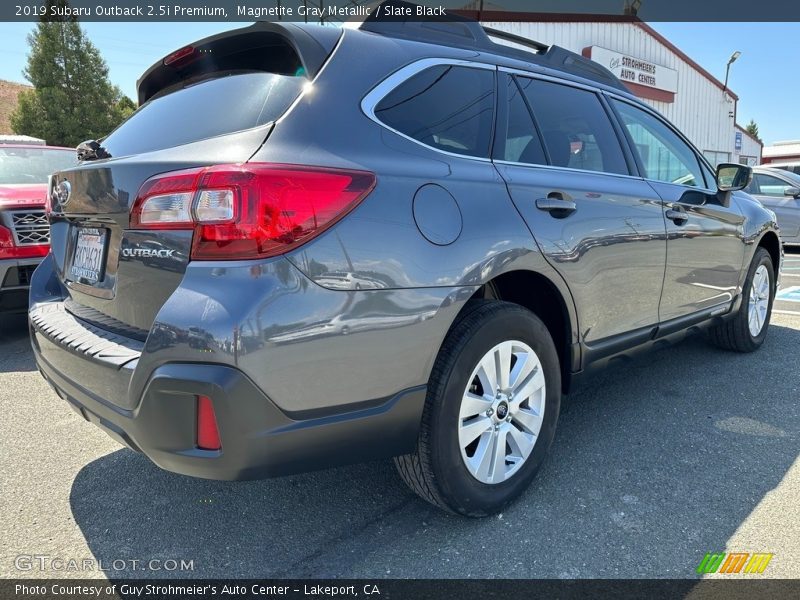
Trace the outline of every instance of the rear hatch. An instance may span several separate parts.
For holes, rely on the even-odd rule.
[[[67,289],[66,307],[72,314],[95,324],[137,338],[145,337],[162,305],[179,285],[191,255],[193,230],[163,230],[131,226],[131,215],[142,186],[157,175],[213,165],[245,162],[263,145],[276,121],[292,105],[332,51],[341,32],[332,28],[258,23],[250,27],[214,36],[179,50],[150,68],[138,82],[140,108],[104,140],[95,160],[85,159],[79,167],[53,174],[50,193],[52,250],[60,279]]]

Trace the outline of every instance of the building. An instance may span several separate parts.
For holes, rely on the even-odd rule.
[[[800,161],[800,140],[792,140],[790,141],[784,141],[776,142],[772,145],[763,148],[763,164],[778,163]]]
[[[754,160],[757,165],[761,156],[760,144],[735,126],[738,96],[653,28],[633,16],[600,17],[592,19],[588,16],[576,21],[576,16],[539,13],[535,22],[483,22],[486,26],[505,31],[550,45],[558,45],[592,59],[608,68],[637,96],[657,110],[678,127],[713,164]],[[759,144],[757,153],[753,142]]]
[[[746,129],[735,123],[734,153],[733,162],[750,166],[755,166],[761,164],[762,160],[763,144],[761,141],[746,131]]]

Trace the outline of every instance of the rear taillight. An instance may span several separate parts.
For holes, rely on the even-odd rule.
[[[368,172],[303,166],[249,163],[238,165],[222,165],[167,173],[150,178],[140,189],[131,214],[131,227],[135,229],[194,229],[191,258],[211,260],[236,260],[268,257],[284,253],[306,242],[329,227],[353,209],[375,186],[375,175]]]

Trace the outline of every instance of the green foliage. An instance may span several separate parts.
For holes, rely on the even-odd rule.
[[[28,37],[30,51],[23,75],[35,88],[20,94],[18,107],[11,116],[11,124],[15,133],[42,138],[52,145],[74,146],[84,140],[104,137],[136,109],[134,103],[111,83],[108,77],[108,68],[99,51],[87,37],[74,17],[46,17]],[[66,6],[68,0],[47,0],[48,12],[51,5]]]
[[[749,123],[746,125],[745,130],[752,136],[758,140],[761,141],[759,134],[759,130],[758,126],[752,118]]]

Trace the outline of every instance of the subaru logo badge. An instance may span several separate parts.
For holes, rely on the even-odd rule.
[[[71,192],[71,185],[66,179],[54,186],[52,193],[53,207],[58,206],[63,207],[69,201]]]

